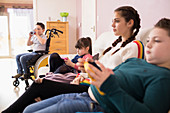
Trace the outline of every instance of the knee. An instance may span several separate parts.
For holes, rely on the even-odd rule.
[[[61,56],[57,53],[53,53],[50,55],[50,59],[55,59],[60,57]]]
[[[57,113],[67,113],[68,111],[71,112],[84,111],[82,112],[86,111],[90,111],[90,110],[89,106],[85,102],[78,99],[76,100],[69,98],[68,99],[64,99],[58,102],[57,105],[58,106],[57,109]]]
[[[20,60],[20,57],[23,55],[21,55],[20,54],[15,57],[17,58],[15,59]]]
[[[32,104],[28,106],[24,109],[23,113],[32,113],[33,112],[32,108]]]
[[[27,60],[27,56],[24,55],[20,57],[20,62],[26,62]]]

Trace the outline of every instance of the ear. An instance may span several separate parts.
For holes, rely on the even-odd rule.
[[[43,33],[45,30],[46,29],[43,29]]]
[[[128,27],[132,27],[134,24],[134,20],[132,19],[130,20],[129,20],[128,24],[127,22]]]
[[[86,51],[89,51],[89,47],[86,47]]]

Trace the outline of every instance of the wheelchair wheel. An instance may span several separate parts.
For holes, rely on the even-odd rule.
[[[38,70],[40,67],[44,67],[44,66],[48,65],[48,57],[51,55],[47,54],[42,56],[36,61],[36,63],[34,67],[34,75],[36,79],[38,76]]]
[[[26,85],[25,89],[26,91],[29,87],[29,84],[28,79],[25,79],[25,83]]]
[[[20,83],[18,79],[16,79],[13,83],[13,84],[16,88]]]
[[[25,90],[28,90],[29,86],[27,86],[26,85]]]

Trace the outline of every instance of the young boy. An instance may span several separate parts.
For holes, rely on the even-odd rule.
[[[71,113],[80,112],[100,111],[110,113],[167,113],[170,108],[170,51],[169,53],[170,47],[170,19],[163,18],[159,21],[149,35],[148,42],[146,46],[146,61],[141,59],[133,58],[127,60],[112,70],[104,67],[102,64],[97,61],[96,62],[100,67],[102,71],[89,64],[88,66],[94,71],[86,70],[93,78],[95,80],[91,82],[91,86],[88,93],[82,93],[80,94],[76,93],[59,95],[51,98],[31,105],[27,107],[24,111],[24,113],[37,112],[44,112],[53,113],[51,112],[60,113]],[[104,92],[104,95],[100,95],[97,88]]]
[[[11,77],[14,78],[18,78],[24,74],[24,77],[27,77],[28,72],[27,71],[27,63],[25,63],[39,53],[35,53],[35,51],[44,50],[46,49],[46,43],[47,37],[44,35],[43,34],[45,30],[45,25],[43,23],[37,22],[36,27],[35,25],[35,29],[33,33],[31,32],[29,33],[29,37],[27,42],[27,46],[29,46],[33,45],[33,52],[31,53],[26,53],[20,54],[16,56],[17,67],[18,67],[17,75]]]

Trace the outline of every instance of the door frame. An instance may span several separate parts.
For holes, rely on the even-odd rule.
[[[94,18],[91,19],[95,19],[93,20],[94,21],[94,25],[91,26],[90,29],[92,29],[94,31],[93,37],[94,36],[92,40],[95,41],[97,38],[96,36],[97,36],[97,0],[89,0],[91,1],[94,2],[94,6],[93,6],[94,9],[93,10],[94,10],[94,12],[92,12],[94,16]],[[83,29],[83,24],[84,24],[84,22],[83,19],[87,19],[87,18],[90,19],[90,16],[87,17],[84,17],[84,15],[87,15],[87,14],[83,14],[88,9],[88,7],[84,7],[87,6],[87,4],[89,4],[88,2],[87,4],[83,4],[86,3],[85,1],[87,1],[87,0],[84,0],[84,3],[83,0],[82,0],[82,36],[85,34],[84,31],[83,31],[84,29]],[[85,5],[85,6],[83,6],[83,5]],[[88,24],[87,22],[86,24]],[[84,9],[83,9],[84,8]],[[86,35],[85,35],[86,36]]]

